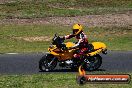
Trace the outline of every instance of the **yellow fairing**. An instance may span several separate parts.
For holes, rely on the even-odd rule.
[[[106,49],[106,45],[104,43],[100,42],[93,42],[92,45],[93,45],[95,50],[100,48],[105,49]]]
[[[56,56],[57,55],[59,55],[59,53],[53,52],[55,51],[52,51],[56,49],[57,51],[57,49],[56,45],[52,45],[54,46],[48,48],[48,51],[52,54]],[[59,49],[58,48],[58,50],[59,50]]]
[[[73,58],[73,54],[76,49],[66,50],[63,51],[59,49],[54,45],[53,45],[49,47],[48,50],[51,54],[58,58],[58,60],[61,60],[59,61],[63,60],[72,59]],[[92,56],[93,56],[101,52],[106,49],[106,45],[104,43],[100,42],[93,42],[92,44],[94,47],[94,51],[90,53],[86,54]],[[66,47],[71,47],[75,45],[75,43],[69,42],[65,43],[66,45]]]
[[[54,44],[52,48],[48,48],[48,50],[50,53],[58,58],[58,60],[63,60],[72,59],[73,55],[73,52],[76,50],[69,50],[57,52],[56,53],[57,49],[59,51],[59,50]],[[64,43],[66,44],[66,47],[71,47],[75,45],[75,44],[71,42]]]
[[[75,43],[69,42],[65,43],[66,45],[66,47],[71,47],[75,45]]]
[[[100,42],[93,42],[92,45],[94,46],[94,50],[96,51],[89,53],[90,56],[92,56],[99,53],[104,50],[106,49],[106,45],[104,43]]]

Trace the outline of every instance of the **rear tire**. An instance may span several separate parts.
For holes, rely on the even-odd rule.
[[[98,53],[97,55],[90,57],[86,60],[88,60],[88,64],[86,61],[84,65],[85,70],[92,71],[96,70],[101,66],[102,62],[102,58]]]
[[[39,61],[39,68],[41,71],[52,71],[56,67],[57,64],[57,58],[53,56],[52,54],[47,54],[40,59],[40,61]],[[53,60],[53,62],[51,62]],[[50,62],[52,63],[50,64]],[[50,65],[49,65],[50,64]]]

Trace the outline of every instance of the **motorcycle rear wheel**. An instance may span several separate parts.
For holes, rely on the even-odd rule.
[[[85,70],[89,71],[93,71],[99,69],[100,65],[101,67],[102,62],[102,58],[98,53],[97,55],[90,57],[89,56],[86,63],[85,61],[83,68],[84,66]]]
[[[39,69],[42,71],[51,71],[55,68],[57,64],[57,61],[56,56],[55,58],[52,54],[48,54],[44,56],[40,59],[39,64]]]

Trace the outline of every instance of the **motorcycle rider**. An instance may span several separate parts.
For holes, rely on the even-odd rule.
[[[65,36],[63,37],[64,41],[66,39],[70,39],[74,37],[79,41],[75,44],[75,46],[69,48],[71,49],[78,48],[80,49],[76,51],[73,56],[75,58],[80,58],[81,60],[80,56],[83,55],[87,50],[88,52],[88,46],[87,48],[88,44],[87,36],[84,34],[82,25],[78,24],[74,24],[72,29],[73,31],[73,33]]]

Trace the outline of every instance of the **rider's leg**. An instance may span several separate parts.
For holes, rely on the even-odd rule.
[[[87,48],[83,48],[79,50],[77,54],[76,52],[73,56],[73,57],[78,59],[82,59],[83,58],[79,56],[85,55],[83,54],[89,49]]]
[[[75,58],[80,58],[80,55],[76,53],[72,56]]]

